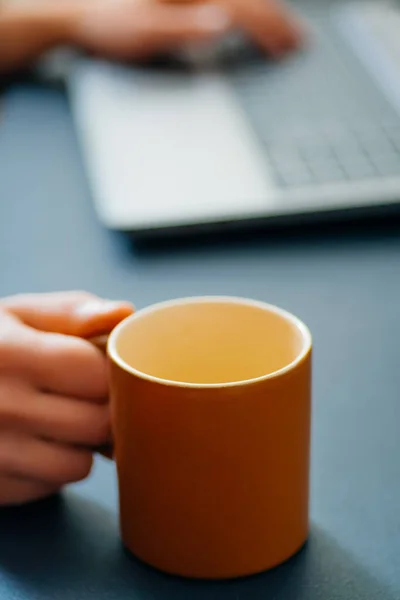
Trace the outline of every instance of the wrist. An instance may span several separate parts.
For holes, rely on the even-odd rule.
[[[27,66],[47,51],[58,45],[72,44],[74,24],[81,9],[77,3],[68,4],[60,0],[61,4],[52,3],[48,1],[30,6],[24,3],[16,5],[4,3],[0,8],[0,74],[9,72]]]
[[[74,32],[77,22],[79,21],[82,10],[82,3],[64,2],[44,2],[32,6],[29,10],[30,12],[29,17],[33,29],[39,31],[44,49],[49,49],[55,46],[72,44],[74,39]]]
[[[55,46],[73,43],[73,34],[75,23],[79,20],[82,9],[82,3],[65,1],[55,2],[48,0],[32,4],[23,2],[15,4],[7,1],[0,4],[0,60],[14,57],[18,59],[19,55],[33,58]]]

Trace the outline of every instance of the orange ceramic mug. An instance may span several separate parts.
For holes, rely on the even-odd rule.
[[[168,573],[199,578],[227,578],[253,574],[277,565],[295,553],[304,543],[308,534],[309,464],[311,385],[311,336],[306,326],[291,314],[264,303],[236,298],[206,297],[169,301],[137,312],[115,327],[108,340],[111,375],[111,400],[115,458],[118,470],[121,532],[124,545],[141,560]]]

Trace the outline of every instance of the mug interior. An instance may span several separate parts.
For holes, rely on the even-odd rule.
[[[304,354],[311,342],[305,326],[293,316],[277,308],[250,301],[237,301],[226,299],[192,299],[163,304],[140,311],[118,326],[110,338],[109,350],[111,357],[127,370],[134,370],[137,374],[170,382],[203,385],[224,384],[251,380],[275,374],[296,361]]]

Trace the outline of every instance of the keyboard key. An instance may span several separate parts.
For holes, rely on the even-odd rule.
[[[393,148],[397,151],[395,152],[400,152],[400,130],[395,130],[392,132],[388,132],[388,137],[390,138]]]
[[[377,172],[373,165],[368,161],[361,158],[357,160],[353,160],[343,161],[341,165],[348,178],[351,180],[360,180],[369,179],[377,176]]]
[[[400,135],[400,125],[398,120],[386,120],[384,119],[380,121],[380,125],[389,137],[394,136],[399,137]]]
[[[278,182],[282,187],[302,187],[313,184],[313,179],[310,172],[305,168],[301,170],[295,169],[297,170],[284,169],[276,170],[275,174]]]
[[[331,148],[332,152],[336,159],[340,161],[341,159],[348,160],[354,159],[358,160],[359,158],[365,156],[361,144],[354,138],[349,136],[346,138],[344,137],[340,140],[332,140],[331,144]]]
[[[295,147],[285,146],[275,147],[268,149],[267,155],[270,160],[274,165],[278,167],[281,165],[290,164],[302,168],[303,161],[302,161],[300,156]]]
[[[321,161],[310,164],[310,169],[316,182],[321,184],[328,183],[343,181],[347,180],[347,175],[343,170],[336,162],[332,161]]]
[[[386,155],[375,156],[373,160],[374,165],[380,175],[387,177],[396,176],[400,176],[400,155],[394,154],[390,154],[385,156]]]
[[[395,150],[393,144],[388,139],[382,138],[376,138],[374,139],[368,139],[360,140],[360,144],[364,153],[365,152],[370,158],[377,155],[383,155],[392,153]]]
[[[303,145],[299,148],[299,152],[303,158],[307,163],[311,164],[315,161],[319,161],[323,160],[328,162],[332,160],[334,156],[333,152],[330,146],[326,143]]]

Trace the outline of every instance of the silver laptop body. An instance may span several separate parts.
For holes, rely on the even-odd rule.
[[[305,50],[278,63],[272,63],[238,38],[230,38],[209,53],[162,65],[131,66],[82,57],[76,60],[68,76],[68,86],[72,108],[97,214],[107,228],[145,234],[200,227],[229,225],[330,215],[358,210],[387,210],[400,205],[400,11],[394,2],[323,2],[316,0],[309,3],[298,1],[295,6],[311,26],[311,41]]]

